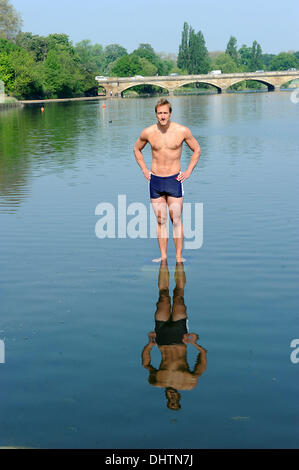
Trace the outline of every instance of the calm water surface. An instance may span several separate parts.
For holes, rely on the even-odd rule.
[[[203,202],[203,246],[197,250],[186,250],[184,302],[187,308],[189,331],[200,335],[199,344],[208,350],[206,367],[191,344],[186,349],[190,371],[185,380],[178,381],[173,370],[164,381],[155,380],[162,356],[156,346],[151,353],[151,372],[142,366],[141,353],[154,326],[154,316],[159,295],[158,281],[159,267],[150,261],[159,254],[156,239],[97,239],[95,207],[103,201],[117,205],[117,194],[125,194],[128,202],[149,204],[147,184],[133,157],[132,148],[141,130],[155,120],[153,109],[156,99],[109,100],[105,110],[99,102],[48,104],[43,115],[38,105],[0,112],[0,289],[1,301],[0,338],[5,342],[6,362],[0,365],[0,446],[19,446],[54,448],[299,448],[298,364],[291,363],[291,340],[299,338],[298,317],[298,240],[299,106],[291,102],[289,92],[271,93],[173,97],[173,120],[188,126],[201,144],[202,156],[190,179],[185,184],[185,202]],[[167,379],[175,389],[177,379],[181,407],[177,412],[168,408],[165,393]],[[175,261],[173,243],[170,239],[168,264],[170,295],[175,287]],[[191,153],[187,147],[183,149],[182,168],[186,169]],[[145,149],[145,159],[150,163],[150,149]]]

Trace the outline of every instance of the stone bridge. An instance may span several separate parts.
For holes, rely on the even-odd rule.
[[[229,87],[242,81],[254,80],[263,83],[268,87],[268,91],[279,91],[280,87],[290,81],[299,78],[299,71],[295,70],[290,70],[286,71],[276,71],[241,73],[222,74],[216,75],[211,74],[193,75],[161,76],[141,77],[142,76],[130,77],[96,77],[98,84],[106,90],[106,96],[120,97],[125,90],[138,85],[154,85],[166,89],[171,96],[176,89],[185,85],[195,83],[202,83],[214,86],[219,93],[226,92]]]

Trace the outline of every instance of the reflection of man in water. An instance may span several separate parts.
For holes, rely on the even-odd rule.
[[[171,300],[169,294],[169,273],[166,260],[161,262],[158,282],[159,288],[159,298],[155,315],[155,331],[148,334],[149,341],[142,351],[142,364],[149,372],[149,383],[154,386],[165,388],[168,409],[178,410],[181,407],[179,401],[181,396],[178,390],[192,390],[197,384],[197,380],[205,370],[207,365],[206,354],[206,350],[197,344],[198,335],[194,333],[188,333],[186,324],[187,320],[186,309],[184,301],[184,291],[186,280],[183,263],[177,263],[176,267],[175,278],[176,285],[173,294],[173,304],[171,312]],[[193,372],[190,371],[187,361],[187,344],[192,344],[199,352]],[[151,358],[150,353],[152,349],[157,344],[160,350],[162,359],[158,370],[151,365]]]

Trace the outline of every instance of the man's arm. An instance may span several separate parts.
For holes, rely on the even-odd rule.
[[[188,178],[189,178],[200,157],[201,151],[200,146],[196,139],[193,136],[190,130],[191,129],[185,128],[185,136],[184,140],[189,147],[193,152],[187,169],[185,172],[181,172],[177,179],[178,180],[182,182],[183,182]]]
[[[200,345],[196,344],[193,345],[200,351],[198,355],[196,363],[194,368],[193,375],[199,378],[206,369],[207,367],[207,358],[206,353],[207,353],[206,349],[202,348]]]
[[[148,141],[147,137],[147,133],[144,129],[141,134],[134,147],[134,153],[136,160],[142,171],[144,175],[147,180],[150,180],[150,173],[146,166],[143,155],[141,151],[146,145]]]
[[[149,341],[147,345],[143,348],[142,355],[142,365],[147,369],[148,369],[152,366],[150,366],[151,360],[151,354],[150,354],[152,349],[156,344],[155,339],[156,335],[155,332],[150,332],[148,335]]]
[[[183,337],[182,341],[186,344],[192,344],[199,352],[195,366],[193,371],[192,374],[198,378],[199,378],[206,369],[207,365],[207,350],[197,343],[197,341],[199,338],[197,334],[193,333],[186,333]]]

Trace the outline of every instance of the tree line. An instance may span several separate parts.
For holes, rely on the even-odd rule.
[[[131,54],[119,44],[111,44],[105,47],[100,44],[92,44],[87,38],[74,45],[66,34],[51,34],[47,36],[35,35],[29,32],[22,32],[22,19],[8,0],[0,0],[0,79],[4,82],[6,92],[19,99],[33,99],[93,96],[98,95],[98,85],[95,79],[96,75],[125,77],[139,75],[146,76],[180,74],[204,74],[219,68],[223,73],[246,72],[260,70],[285,70],[299,67],[299,52],[283,52],[277,55],[271,54],[263,54],[261,46],[254,40],[252,46],[243,45],[238,49],[236,37],[231,36],[227,44],[225,52],[208,52],[202,31],[196,32],[190,24],[184,23],[181,42],[177,57],[173,54],[156,53],[150,44],[141,43]],[[146,85],[135,89],[139,92],[153,91],[152,87]]]
[[[229,38],[225,52],[219,52],[209,53],[206,46],[203,34],[200,30],[197,34],[192,27],[185,22],[182,33],[182,37],[178,55],[177,64],[182,70],[189,74],[204,74],[214,70],[220,70],[224,73],[253,72],[260,70],[286,70],[299,67],[299,51],[295,52],[282,52],[278,54],[263,54],[261,46],[255,39],[250,47],[244,44],[238,49],[237,40],[233,35]]]

